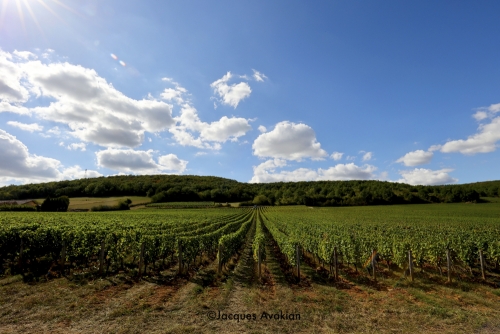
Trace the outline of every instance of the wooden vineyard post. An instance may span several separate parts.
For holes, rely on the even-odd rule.
[[[296,244],[296,258],[297,274],[298,282],[300,282],[300,253],[299,244]]]
[[[18,265],[22,272],[23,268],[23,261],[24,241],[21,239],[19,255],[18,260]]]
[[[259,243],[258,252],[258,270],[259,278],[261,278],[261,246]]]
[[[182,244],[180,238],[178,241],[178,253],[179,251],[178,257],[178,261],[179,265],[178,274],[182,274]]]
[[[139,259],[139,273],[138,271],[139,277],[143,277],[142,276],[143,271],[142,268],[144,264],[144,251],[145,245],[143,241],[141,244],[140,256]],[[145,272],[145,267],[144,270]]]
[[[484,259],[483,255],[482,250],[479,250],[480,263],[481,267],[482,279],[484,280],[486,279],[485,274],[484,263]]]
[[[336,281],[338,281],[338,258],[337,247],[335,247],[334,250],[334,276]]]
[[[64,276],[65,272],[65,268],[66,254],[66,243],[64,240],[63,243],[60,258],[60,269],[63,276]]]
[[[372,259],[371,263],[372,265],[373,277],[375,281],[377,280],[376,273],[376,265],[375,258],[376,254],[375,250],[372,250]]]
[[[105,242],[103,239],[101,242],[101,246],[99,260],[99,275],[101,275],[103,274],[104,262],[105,244]]]
[[[410,280],[412,281],[414,280],[413,271],[413,267],[412,254],[411,250],[409,250],[408,255],[409,262],[409,266]]]
[[[220,243],[218,246],[218,256],[217,254],[218,260],[218,273],[221,274],[222,270],[222,250],[223,252],[222,246]]]
[[[450,283],[452,282],[451,273],[451,261],[450,250],[448,249],[446,250],[447,262],[448,279],[448,283]]]

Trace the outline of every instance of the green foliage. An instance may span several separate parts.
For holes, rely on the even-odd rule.
[[[421,266],[425,263],[435,266],[443,265],[445,261],[446,251],[450,250],[453,263],[467,267],[478,266],[478,253],[481,249],[489,265],[493,265],[500,260],[500,207],[497,203],[476,205],[472,204],[456,204],[424,205],[412,207],[411,211],[404,206],[343,208],[333,209],[312,209],[301,207],[282,209],[274,207],[265,210],[265,225],[277,243],[282,253],[286,255],[290,264],[294,264],[293,245],[298,244],[304,249],[315,255],[326,263],[331,263],[335,247],[344,260],[359,267],[367,263],[374,249],[380,258],[404,268],[408,262],[408,251],[411,250],[415,264]]]
[[[265,245],[265,235],[263,230],[263,226],[262,219],[260,212],[259,212],[257,217],[256,226],[256,231],[252,245],[253,255],[255,261],[258,261],[258,255],[260,249],[261,257],[262,261],[266,258]]]
[[[104,213],[69,214],[47,213],[4,213],[0,218],[0,262],[12,265],[22,261],[26,269],[34,269],[42,258],[57,260],[64,245],[66,249],[66,256],[68,261],[80,267],[95,267],[95,263],[90,262],[99,255],[102,240],[105,244],[105,252],[108,263],[116,268],[122,267],[125,263],[129,267],[137,266],[137,261],[142,245],[144,245],[144,259],[146,264],[163,259],[168,256],[174,255],[177,251],[178,239],[184,242],[183,258],[190,262],[198,252],[214,252],[221,237],[238,230],[242,224],[250,219],[253,210],[184,210],[171,210],[167,216],[164,211],[116,212],[111,215]],[[22,247],[22,260],[19,256]],[[47,273],[47,267],[42,274]]]
[[[499,197],[500,181],[493,181],[459,185],[431,186],[414,186],[400,183],[376,181],[327,181],[305,182],[284,182],[260,184],[248,184],[218,177],[182,175],[148,175],[130,176],[115,176],[25,185],[0,187],[0,199],[20,199],[41,198],[63,196],[77,197],[149,196],[154,203],[191,201],[240,202],[250,201],[261,195],[266,197],[270,205],[344,206],[455,202],[478,202],[481,197]]]
[[[57,198],[53,198],[49,197],[45,199],[41,206],[41,211],[49,212],[51,211],[62,212],[66,212],[69,206],[70,201],[68,197],[66,196],[61,196]]]
[[[254,198],[253,203],[255,205],[269,205],[271,204],[268,198],[264,195],[258,195]]]
[[[33,211],[37,211],[37,209],[35,206],[25,205],[4,205],[0,206],[0,211],[19,211],[17,212],[23,211],[28,212]]]

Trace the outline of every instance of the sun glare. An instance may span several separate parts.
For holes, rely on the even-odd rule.
[[[5,23],[5,17],[10,6],[14,6],[25,34],[27,34],[27,31],[25,19],[25,10],[31,19],[35,24],[40,33],[45,37],[43,30],[38,20],[32,7],[33,3],[38,3],[53,15],[59,20],[66,25],[68,24],[51,6],[51,4],[55,4],[75,14],[80,15],[80,14],[62,2],[58,0],[0,0],[2,2],[0,16],[0,33]]]

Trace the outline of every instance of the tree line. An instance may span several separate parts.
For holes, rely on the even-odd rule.
[[[295,205],[328,206],[379,205],[393,204],[479,202],[481,197],[498,197],[500,193],[500,181],[491,181],[457,185],[425,186],[414,186],[402,183],[379,181],[321,181],[264,183],[259,184],[243,183],[229,179],[211,176],[171,175],[157,175],[125,176],[115,176],[21,185],[11,185],[0,188],[0,200],[21,199],[30,199],[65,196],[74,197],[147,196],[154,202],[185,201],[244,202],[262,205]]]

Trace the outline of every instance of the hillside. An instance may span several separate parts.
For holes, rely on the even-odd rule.
[[[498,197],[500,193],[500,181],[493,181],[456,185],[430,186],[413,186],[406,184],[381,181],[333,181],[289,182],[250,184],[220,177],[184,175],[145,175],[137,176],[130,175],[126,176],[115,176],[33,184],[0,187],[0,200],[44,198],[49,196],[90,197],[131,196],[150,196],[153,202],[180,201],[206,201],[227,202],[256,201],[260,204],[283,205],[337,206],[398,204],[413,203],[432,203],[479,202],[481,197]]]

